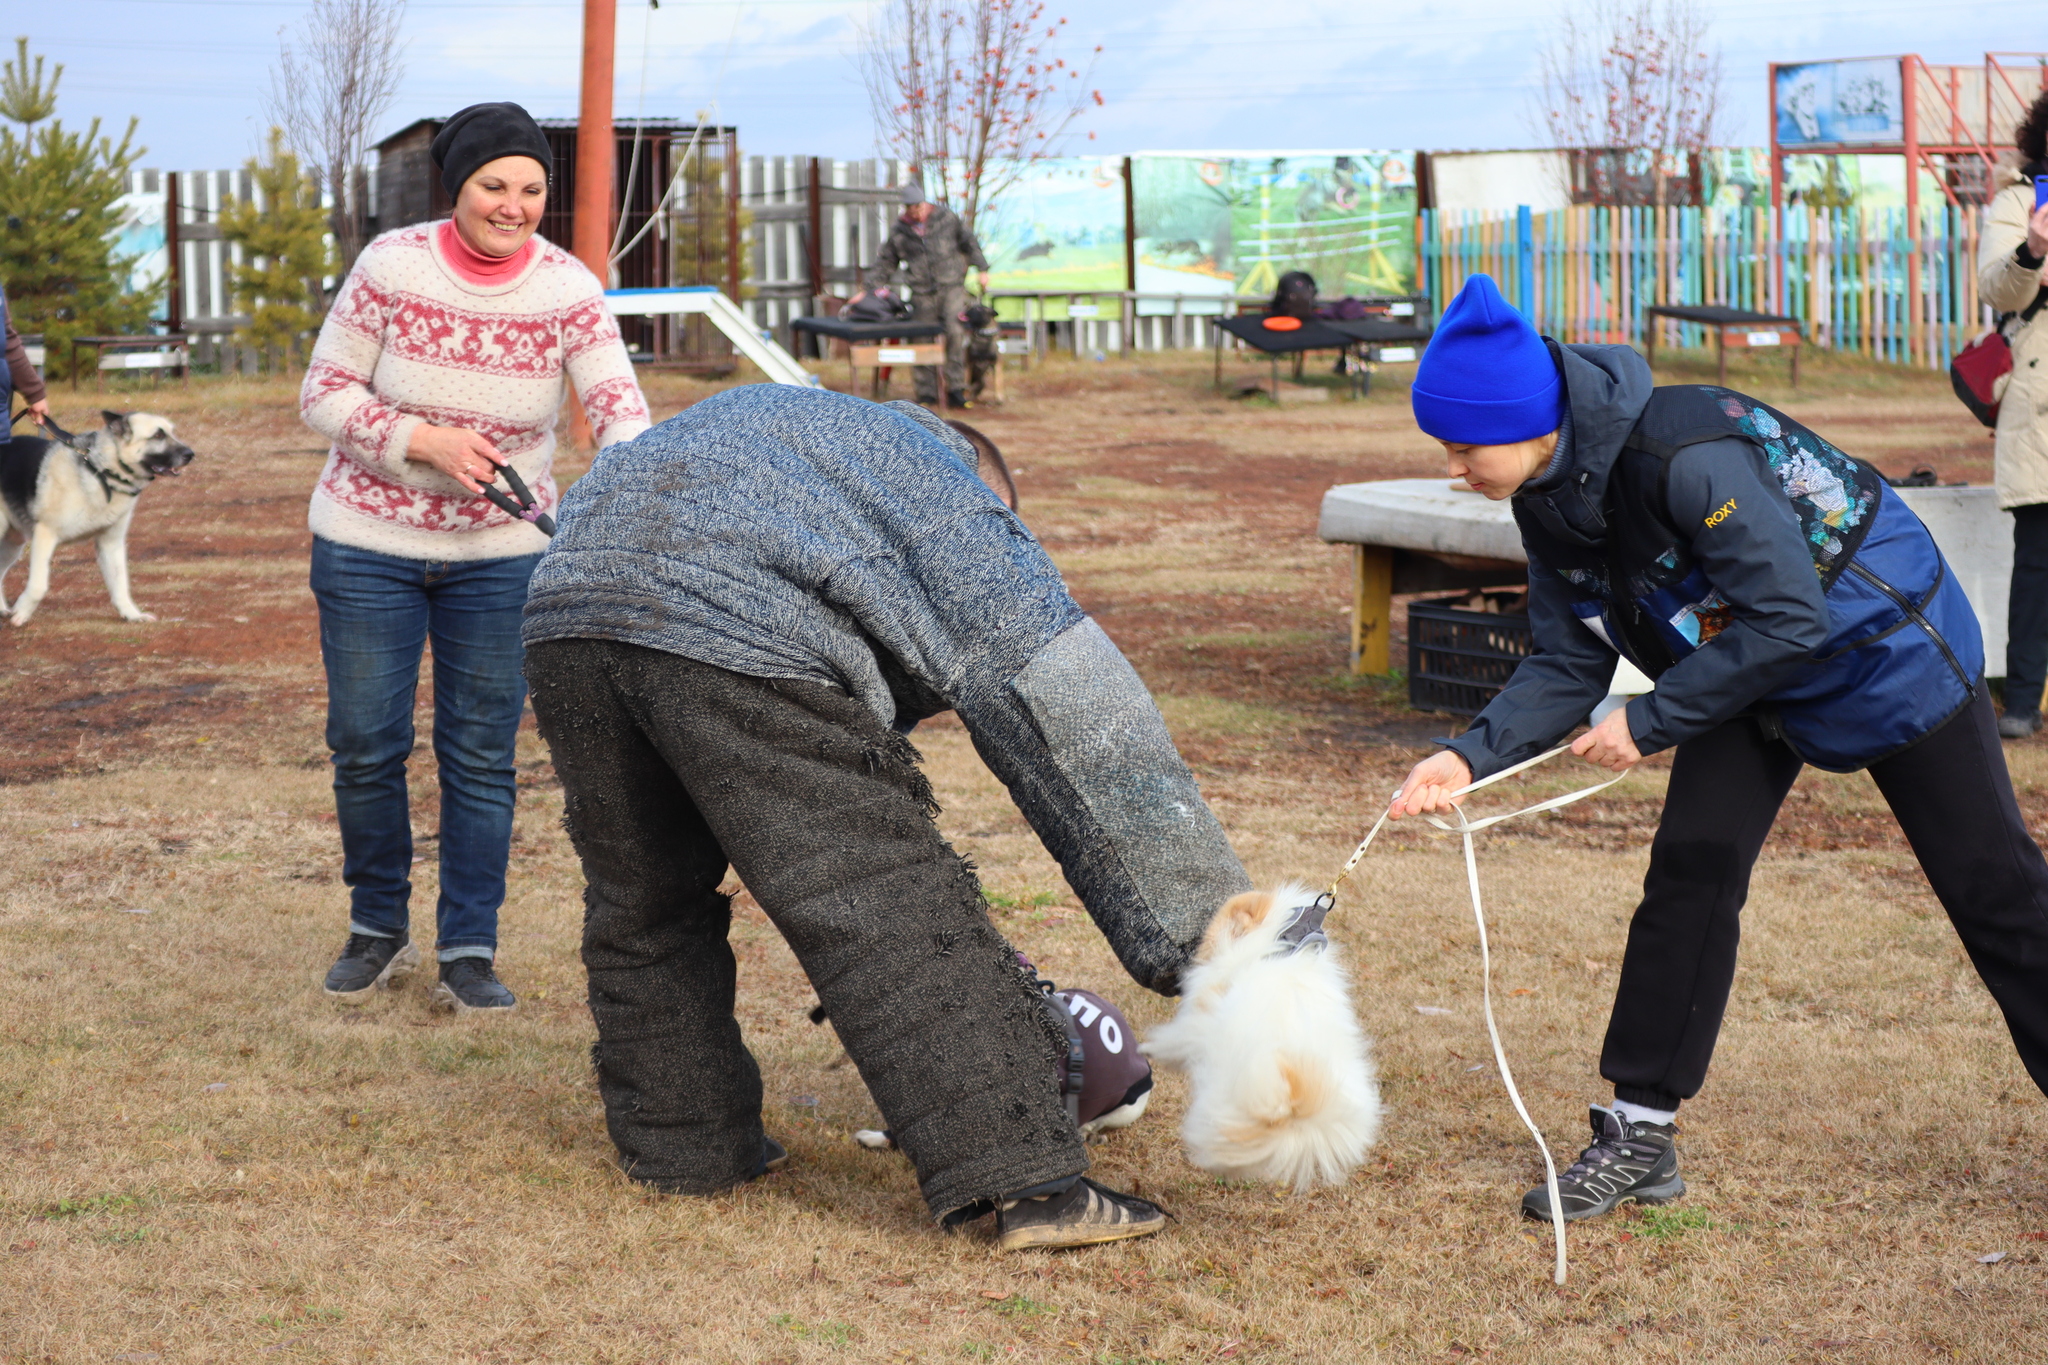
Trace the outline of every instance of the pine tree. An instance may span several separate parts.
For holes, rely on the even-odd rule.
[[[118,255],[112,238],[122,225],[118,201],[127,191],[128,173],[145,150],[132,142],[138,121],[132,119],[118,144],[102,134],[96,118],[83,133],[69,131],[53,115],[64,67],[59,63],[45,80],[42,56],[30,60],[27,38],[18,38],[16,59],[0,65],[0,118],[20,128],[0,126],[0,283],[5,285],[12,319],[18,331],[44,334],[50,365],[57,374],[67,373],[72,336],[142,332],[150,318],[152,298],[127,287],[135,259]]]
[[[323,279],[339,266],[327,238],[328,224],[317,182],[303,170],[297,156],[285,146],[282,129],[272,128],[264,160],[250,159],[246,168],[257,190],[256,199],[233,201],[223,207],[218,219],[223,238],[241,247],[243,260],[230,266],[231,284],[237,308],[250,316],[251,324],[236,334],[236,341],[289,370],[300,341],[319,326]]]

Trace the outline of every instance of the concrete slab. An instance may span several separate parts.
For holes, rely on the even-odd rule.
[[[1508,504],[1452,489],[1446,476],[1339,485],[1325,492],[1317,532],[1324,541],[1389,547],[1429,554],[1485,558],[1526,564],[1526,556]],[[1998,509],[1994,488],[1980,487],[1892,489],[1927,525],[1976,611],[1985,640],[1987,674],[2002,678],[2005,664],[2006,616],[2012,557],[2012,515]],[[1618,685],[1617,691],[1646,689]]]
[[[1998,507],[1995,489],[1989,486],[1947,488],[1898,488],[1893,490],[1925,523],[1976,611],[1984,637],[1987,676],[2004,677],[2006,630],[2013,547],[2013,517]]]

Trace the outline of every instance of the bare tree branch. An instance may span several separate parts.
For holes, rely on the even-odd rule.
[[[366,163],[371,139],[396,94],[403,71],[400,32],[406,0],[312,0],[293,41],[281,33],[280,54],[266,102],[267,117],[285,131],[287,143],[325,187],[331,200],[330,219],[345,273],[367,240]]]
[[[880,145],[915,166],[929,195],[954,204],[971,231],[982,205],[1006,189],[1034,162],[1058,155],[1067,132],[1086,109],[1103,103],[1101,94],[1087,85],[1095,56],[1080,70],[1052,52],[1067,21],[1047,18],[1041,0],[890,0],[862,35],[861,61]]]
[[[1591,0],[1563,12],[1552,40],[1541,55],[1542,90],[1536,116],[1554,145],[1574,151],[1571,190],[1576,201],[1612,204],[1664,204],[1687,198],[1701,158],[1713,142],[1721,95],[1720,50],[1709,47],[1709,21],[1696,0]]]

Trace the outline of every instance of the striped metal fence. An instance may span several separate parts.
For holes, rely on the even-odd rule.
[[[1798,318],[1813,345],[1893,363],[1941,368],[1989,322],[1977,297],[1975,264],[1981,211],[1944,205],[1923,209],[1916,239],[1903,209],[1839,208],[1581,207],[1510,215],[1425,209],[1418,222],[1424,291],[1442,307],[1474,272],[1493,274],[1504,295],[1549,334],[1567,342],[1646,342],[1646,309],[1659,305],[1718,305]],[[1705,341],[1700,327],[1660,320],[1659,341],[1698,346]]]

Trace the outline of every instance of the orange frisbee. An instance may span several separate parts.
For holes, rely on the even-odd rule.
[[[1299,330],[1302,326],[1302,320],[1292,316],[1279,315],[1266,317],[1262,324],[1265,329],[1280,332]]]

